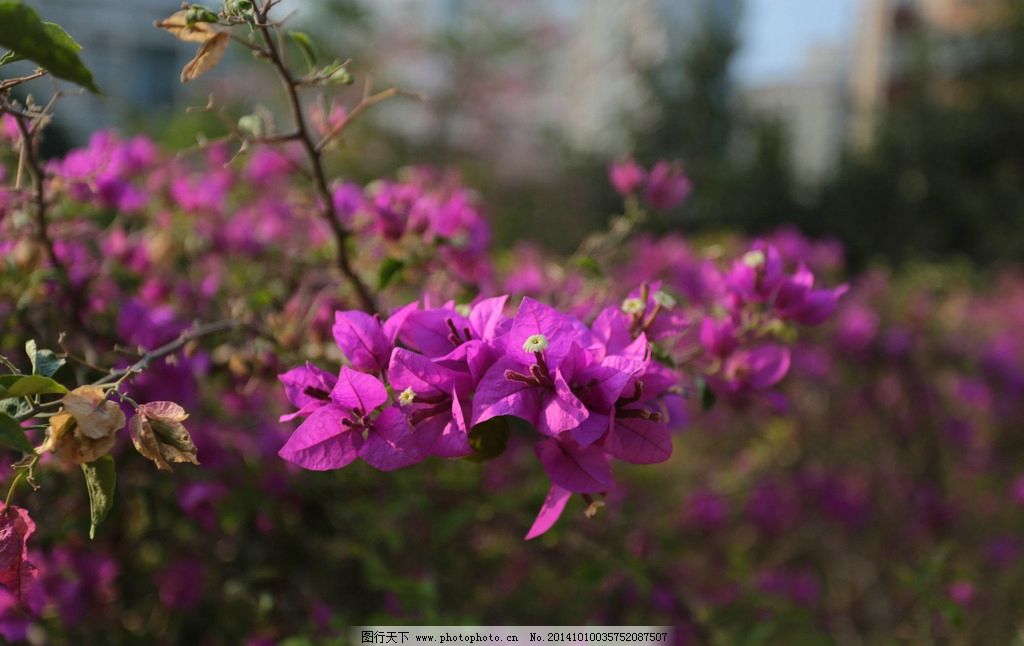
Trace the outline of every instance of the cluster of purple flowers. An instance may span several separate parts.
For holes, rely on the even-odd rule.
[[[640,193],[645,203],[650,207],[657,210],[669,210],[681,204],[691,192],[692,184],[679,163],[671,163],[667,161],[659,161],[647,171],[634,160],[629,158],[609,166],[609,178],[616,191],[624,197]]]
[[[821,324],[835,312],[840,298],[848,289],[846,284],[833,288],[815,288],[813,272],[801,262],[792,274],[785,272],[783,259],[776,246],[757,240],[750,251],[734,262],[723,276],[725,292],[718,315],[707,315],[702,320],[699,333],[708,379],[716,393],[733,396],[769,389],[780,381],[788,371],[791,361],[789,348],[777,342],[763,340],[766,332],[772,332],[788,323],[808,326]]]
[[[335,209],[345,225],[366,241],[374,243],[376,255],[400,260],[407,264],[420,263],[433,259],[420,257],[423,249],[436,249],[438,262],[421,267],[427,270],[447,269],[460,280],[478,284],[490,278],[490,268],[485,258],[490,240],[490,229],[481,211],[475,193],[462,185],[456,173],[420,167],[406,168],[397,180],[379,180],[363,187],[353,183],[344,183],[335,188],[333,195]]]
[[[359,311],[337,312],[332,334],[347,363],[336,376],[309,363],[280,375],[290,401],[299,409],[281,419],[306,418],[279,453],[289,461],[314,470],[338,469],[359,458],[382,471],[405,467],[429,457],[456,458],[474,455],[473,432],[492,419],[510,416],[526,421],[540,436],[534,450],[552,485],[528,538],[543,534],[558,520],[572,494],[604,494],[614,488],[611,459],[645,465],[665,461],[672,455],[671,428],[684,424],[684,396],[690,389],[681,367],[699,368],[716,392],[737,395],[774,386],[789,371],[789,350],[781,344],[761,342],[773,322],[820,323],[831,314],[845,288],[814,289],[812,272],[802,266],[793,274],[784,273],[776,248],[760,242],[727,272],[723,300],[712,309],[727,313],[723,319],[705,315],[698,331],[690,324],[694,317],[657,283],[641,286],[619,304],[604,306],[589,324],[527,296],[511,317],[505,314],[509,296],[481,299],[471,305],[406,305],[384,320]],[[655,359],[655,343],[670,356]]]
[[[540,436],[535,452],[552,483],[551,493],[529,537],[543,533],[556,521],[571,493],[601,493],[613,488],[611,458],[644,465],[667,460],[672,452],[668,398],[678,397],[679,375],[652,358],[651,339],[681,334],[687,322],[673,312],[665,293],[655,292],[637,309],[606,307],[590,326],[537,301],[525,297],[513,317],[505,314],[508,296],[483,299],[468,307],[447,303],[439,307],[404,306],[384,321],[358,311],[337,312],[334,338],[349,362],[337,376],[308,364],[281,375],[289,398],[300,410],[282,418],[307,417],[280,452],[283,458],[307,468],[320,470],[344,467],[359,457],[378,469],[389,470],[413,464],[431,456],[454,458],[472,456],[471,429],[497,417],[512,416],[527,421]]]

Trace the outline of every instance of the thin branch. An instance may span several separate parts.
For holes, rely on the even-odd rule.
[[[242,322],[234,320],[223,320],[203,325],[197,326],[183,333],[176,339],[147,352],[134,363],[125,368],[110,371],[110,373],[92,384],[98,386],[110,383],[118,382],[131,375],[143,372],[152,362],[167,356],[177,351],[189,343],[205,336],[224,331],[236,329],[245,326]]]
[[[277,3],[273,0],[268,0],[258,12],[257,16],[258,22],[257,27],[263,39],[266,55],[278,74],[289,102],[298,138],[309,160],[312,171],[312,178],[320,203],[320,213],[331,228],[337,249],[337,263],[340,270],[354,289],[364,309],[371,313],[378,313],[378,307],[374,295],[353,268],[348,255],[347,244],[350,232],[343,227],[336,212],[324,169],[321,153],[316,144],[306,122],[298,92],[298,85],[283,60],[274,37],[267,22],[267,13]]]
[[[16,86],[45,76],[47,73],[44,69],[39,69],[31,74],[21,77],[15,78],[0,82],[0,92],[4,92]]]
[[[21,136],[21,149],[26,168],[32,180],[35,211],[36,234],[39,242],[43,247],[51,265],[59,274],[67,297],[71,305],[73,318],[75,322],[84,327],[82,294],[74,288],[71,282],[69,270],[57,254],[54,242],[49,233],[45,192],[45,176],[36,154],[33,134],[30,130],[27,119],[21,114],[13,113],[14,119]]]
[[[365,95],[352,111],[346,115],[346,118],[332,128],[320,141],[315,147],[318,152],[322,151],[332,140],[343,132],[347,126],[365,111],[371,107],[400,93],[399,88],[392,87],[377,93],[367,96]]]

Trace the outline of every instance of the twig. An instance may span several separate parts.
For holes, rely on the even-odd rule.
[[[195,327],[183,333],[176,339],[147,352],[138,360],[126,368],[113,370],[106,376],[96,381],[92,385],[98,386],[110,383],[119,382],[132,375],[143,372],[152,362],[175,352],[194,340],[215,333],[242,327],[244,323],[234,320],[223,320]]]
[[[15,78],[0,82],[0,92],[4,92],[16,86],[45,76],[47,72],[40,68],[31,74],[21,77]]]
[[[264,41],[266,56],[276,70],[288,99],[298,139],[305,151],[311,166],[313,183],[319,198],[321,215],[331,228],[337,249],[337,265],[355,291],[364,309],[371,313],[378,313],[378,308],[375,296],[354,270],[348,256],[347,243],[351,233],[343,227],[338,217],[327,181],[321,154],[307,125],[298,93],[298,85],[283,60],[267,21],[267,13],[277,3],[273,0],[268,0],[257,14],[257,27]]]
[[[125,368],[112,370],[103,377],[91,383],[92,386],[102,386],[108,384],[119,384],[134,375],[143,372],[152,362],[171,354],[175,352],[194,340],[219,332],[231,330],[247,326],[243,323],[235,320],[224,320],[197,326],[180,335],[175,339],[156,348],[145,352],[137,361]],[[18,415],[15,419],[20,422],[34,417],[46,410],[60,405],[61,400],[55,400],[39,404],[23,414]]]
[[[51,265],[60,275],[65,293],[71,305],[73,321],[85,328],[82,312],[84,306],[81,293],[73,287],[68,269],[56,253],[55,244],[49,233],[45,192],[45,177],[35,150],[33,133],[30,131],[26,117],[22,114],[7,111],[5,106],[2,110],[13,116],[21,137],[21,149],[26,168],[32,180],[35,211],[36,232],[38,240],[43,246]]]

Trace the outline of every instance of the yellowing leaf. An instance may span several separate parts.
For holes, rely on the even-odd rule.
[[[187,22],[187,10],[181,10],[173,14],[166,19],[155,23],[156,27],[163,29],[182,41],[204,43],[221,33],[208,23],[199,22],[189,26]]]
[[[221,60],[230,40],[230,36],[223,32],[218,32],[203,43],[193,59],[186,64],[181,73],[181,82],[185,83],[198,77],[216,66]]]

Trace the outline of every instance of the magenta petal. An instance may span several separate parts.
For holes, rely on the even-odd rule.
[[[503,295],[482,300],[472,307],[469,317],[470,326],[479,339],[487,341],[493,340],[498,333],[502,322],[507,318],[502,314],[509,295]]]
[[[469,442],[467,433],[459,428],[455,421],[451,420],[443,427],[430,448],[429,455],[445,458],[455,458],[464,457],[472,454],[472,449]]]
[[[608,457],[604,450],[596,446],[580,447],[571,443],[552,438],[537,443],[535,451],[548,476],[554,483],[571,491],[583,493],[594,493],[608,490],[613,487],[613,480]]]
[[[348,465],[355,459],[363,438],[360,435],[349,430],[340,423],[346,413],[331,404],[315,410],[294,432],[279,452],[281,458],[308,469],[318,471],[341,468]]]
[[[498,358],[498,352],[484,341],[474,340],[460,346],[465,348],[465,362],[470,374],[471,378],[474,382],[479,382]]]
[[[613,456],[633,464],[651,464],[665,461],[671,456],[673,447],[670,432],[664,424],[641,418],[616,418],[604,442],[604,449]]]
[[[468,375],[444,367],[422,355],[399,348],[393,352],[388,370],[388,378],[396,393],[410,387],[418,395],[448,394],[452,389],[467,391],[472,387]]]
[[[547,532],[558,520],[562,514],[566,505],[571,497],[572,492],[553,483],[534,522],[524,540],[530,540]]]
[[[384,403],[388,398],[388,393],[383,383],[372,375],[354,370],[346,366],[342,368],[337,383],[331,393],[331,398],[336,405],[348,410],[361,410],[365,412],[370,412]]]
[[[468,321],[452,310],[446,309],[430,309],[411,313],[406,320],[402,330],[402,338],[408,341],[413,347],[429,357],[438,357],[448,354],[458,345],[450,339],[451,331],[446,322],[450,318],[458,331],[468,326]]]
[[[413,428],[416,445],[423,456],[434,456],[446,458],[464,457],[473,453],[468,438],[468,431],[465,421],[465,414],[462,406],[458,399],[457,394],[453,393],[451,413],[435,415],[422,421]]]
[[[526,296],[522,302],[518,312],[513,320],[511,329],[507,338],[507,351],[510,356],[521,358],[532,362],[533,357],[524,351],[523,344],[531,335],[544,334],[548,341],[548,348],[545,353],[550,364],[556,365],[565,357],[574,341],[584,347],[589,346],[591,333],[586,327],[574,319],[556,310]]]
[[[409,316],[419,309],[419,303],[415,301],[395,311],[384,323],[382,327],[384,335],[389,345],[393,346],[398,338],[405,323]]]
[[[788,348],[776,345],[766,345],[749,351],[745,358],[751,372],[749,380],[751,386],[758,390],[770,387],[779,382],[788,372],[790,365],[790,353]]]
[[[588,412],[586,408],[582,403],[571,391],[559,370],[555,372],[555,392],[548,391],[544,394],[542,407],[536,421],[538,432],[550,436],[555,436],[564,431],[574,428],[587,418]]]
[[[327,404],[327,402],[318,400],[314,400],[309,402],[300,409],[289,414],[284,414],[279,417],[279,422],[285,422],[290,421],[299,417],[306,417],[319,408]]]
[[[611,419],[609,415],[598,413],[591,410],[587,419],[570,431],[570,436],[581,446],[585,447],[590,445],[601,439],[609,429]]]
[[[610,411],[623,392],[633,375],[643,369],[643,365],[618,357],[606,357],[602,365],[591,365],[574,378],[572,382],[583,384],[577,391],[583,399],[592,410]]]
[[[433,454],[441,457],[452,458],[470,455],[472,451],[468,437],[468,426],[466,422],[466,410],[455,391],[452,391],[452,418],[442,431],[435,445]]]
[[[386,338],[380,322],[375,318],[361,311],[335,312],[335,324],[332,329],[335,340],[344,355],[356,369],[371,372],[381,372],[386,365],[391,346]]]
[[[327,397],[337,378],[332,374],[319,368],[308,362],[303,366],[297,367],[279,375],[278,378],[283,384],[287,398],[294,405],[302,409],[312,402],[317,402],[321,405],[327,402]],[[316,398],[307,393],[311,390],[320,391],[324,394],[324,398]]]
[[[596,341],[604,347],[606,354],[617,354],[633,341],[629,331],[629,320],[619,307],[609,307],[602,310],[591,326]]]
[[[366,441],[359,451],[359,457],[372,466],[383,471],[389,471],[410,465],[422,460],[422,456],[416,447],[414,435],[404,415],[395,406],[383,410],[368,433]]]
[[[478,385],[473,400],[472,424],[475,425],[492,418],[504,415],[512,415],[536,425],[541,404],[543,390],[532,385],[506,379],[505,369],[524,371],[522,365],[508,357],[504,357],[494,364],[488,371]]]

